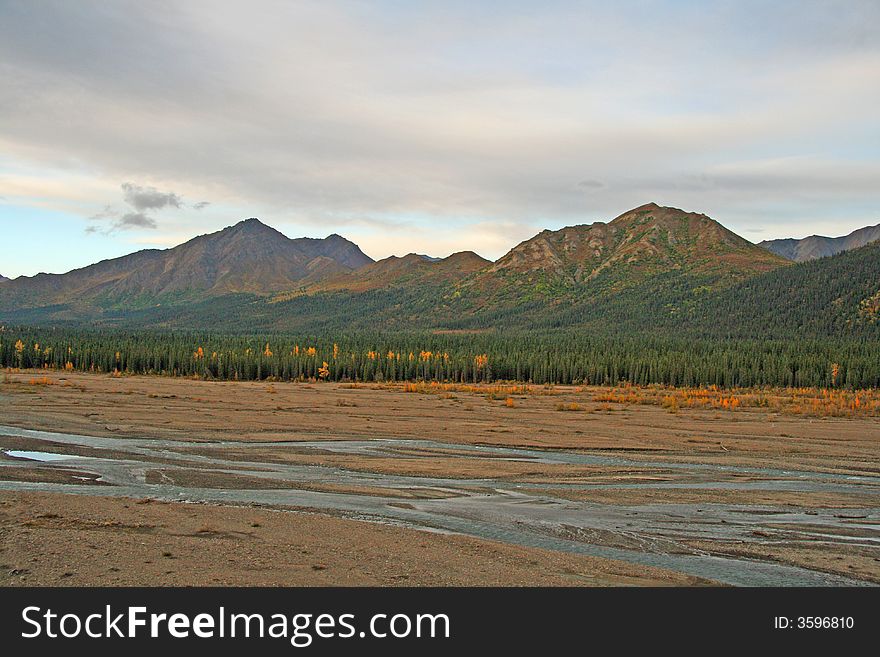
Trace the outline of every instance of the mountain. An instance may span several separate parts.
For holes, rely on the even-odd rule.
[[[799,262],[830,256],[842,252],[858,248],[880,239],[880,224],[861,228],[845,236],[834,238],[814,235],[803,239],[795,239],[791,238],[762,241],[758,245],[787,259]]]
[[[609,223],[597,222],[592,224],[568,227],[555,231],[545,230],[514,248],[486,271],[487,276],[500,275],[526,281],[533,281],[540,277],[568,285],[586,284],[605,276],[623,282],[636,282],[650,276],[672,270],[688,274],[706,275],[719,279],[740,279],[784,265],[784,260],[761,249],[704,215],[649,203],[622,214]]]
[[[324,239],[290,239],[256,219],[249,219],[217,232],[200,236],[168,250],[145,250],[62,274],[39,274],[33,277],[22,277],[3,285],[0,295],[0,307],[16,306],[20,308],[59,306],[62,316],[65,310],[89,313],[106,308],[132,308],[185,301],[234,293],[267,294],[288,289],[330,276],[335,276],[372,262],[355,244],[337,235],[332,235]]]
[[[580,340],[602,335],[623,336],[638,335],[661,340],[668,337],[700,337],[779,340],[818,339],[824,342],[850,336],[880,341],[880,241],[868,245],[830,257],[799,263],[779,264],[779,260],[758,260],[757,266],[722,272],[697,258],[679,267],[647,273],[649,263],[637,260],[627,263],[631,270],[607,268],[597,276],[550,294],[545,286],[550,278],[534,277],[534,271],[559,271],[557,261],[543,268],[535,260],[525,274],[533,274],[532,288],[515,277],[509,285],[499,284],[493,272],[497,262],[455,282],[376,288],[361,292],[343,291],[308,294],[281,304],[258,318],[265,326],[281,330],[324,330],[357,329],[459,331],[548,331],[576,329]],[[569,280],[565,268],[561,278]],[[633,267],[640,275],[631,277]],[[753,251],[747,248],[740,257]],[[496,282],[492,289],[487,280]]]
[[[544,231],[518,245],[492,265],[461,284],[452,321],[457,329],[472,321],[485,327],[501,316],[506,323],[527,321],[534,326],[593,325],[605,319],[629,325],[641,322],[641,317],[678,312],[698,296],[791,263],[741,238],[707,216],[650,203],[626,212],[611,221]]]
[[[332,234],[326,238],[322,239],[308,238],[300,238],[289,240],[293,245],[308,255],[330,259],[349,270],[353,270],[373,262],[373,259],[365,255],[356,244],[336,234]],[[269,227],[259,224],[265,228]]]
[[[296,295],[288,295],[262,317],[274,329],[324,329],[353,328],[482,330],[495,329],[586,327],[596,330],[641,330],[663,317],[684,318],[701,299],[735,283],[793,264],[741,238],[706,216],[650,203],[623,214],[611,221],[547,230],[518,245],[493,264],[469,253],[450,257],[468,258],[467,267],[450,268],[444,276],[429,276],[432,266],[417,255],[386,259],[337,278],[325,280]]]
[[[781,268],[741,282],[703,300],[688,317],[688,324],[706,334],[732,336],[788,338],[794,336],[819,336],[838,337],[850,333],[866,334],[880,339],[880,240],[859,248]],[[668,321],[665,328],[670,329],[676,325]]]
[[[0,275],[0,283],[10,280],[9,278],[5,277],[2,275]]]
[[[335,290],[361,291],[381,289],[410,285],[435,285],[455,282],[483,269],[493,263],[470,251],[462,251],[443,258],[432,258],[419,254],[412,253],[402,257],[393,256],[366,265],[356,270],[323,280],[307,288],[304,292],[313,293]]]
[[[386,331],[503,331],[576,329],[579,340],[594,335],[702,336],[835,338],[847,334],[880,338],[880,242],[818,260],[796,264],[743,239],[705,215],[649,203],[609,221],[544,231],[516,246],[494,263],[467,250],[436,261],[416,253],[372,262],[353,244],[336,235],[323,240],[291,240],[254,219],[165,251],[143,251],[62,275],[15,279],[0,286],[0,322],[23,324],[88,323],[119,327],[330,333],[361,330]]]

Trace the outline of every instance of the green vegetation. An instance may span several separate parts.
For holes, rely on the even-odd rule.
[[[540,271],[530,274],[507,272],[498,275],[503,284],[494,290],[475,285],[473,280],[418,284],[398,284],[380,289],[327,291],[277,298],[245,293],[191,298],[180,304],[164,298],[162,304],[79,309],[75,303],[29,308],[20,306],[0,312],[0,320],[17,325],[115,328],[123,330],[197,330],[238,334],[259,332],[326,335],[382,329],[389,332],[431,331],[435,329],[529,331],[565,331],[612,337],[686,338],[763,340],[848,339],[880,341],[880,242],[836,256],[780,268],[721,286],[714,275],[670,270],[657,273],[648,280],[627,279],[627,266],[601,273],[586,283],[567,282]]]
[[[701,339],[593,336],[569,331],[543,332],[491,332],[471,334],[379,333],[231,335],[203,333],[136,332],[72,329],[5,328],[0,333],[0,366],[16,368],[49,368],[88,371],[204,377],[208,379],[251,380],[415,381],[424,380],[459,382],[524,381],[539,384],[661,384],[679,386],[717,385],[722,387],[763,386],[880,387],[880,353],[874,340],[852,338],[812,340]]]
[[[659,384],[682,386],[811,386],[855,388],[880,387],[880,243],[833,257],[777,269],[718,290],[708,277],[671,272],[654,275],[649,286],[619,286],[613,277],[593,279],[589,294],[574,290],[559,296],[512,296],[503,302],[487,303],[473,287],[457,287],[454,293],[442,285],[403,286],[362,292],[327,292],[271,302],[264,297],[245,294],[211,297],[189,304],[102,311],[89,317],[92,325],[54,319],[72,317],[67,306],[16,313],[17,323],[44,327],[0,329],[0,365],[240,379],[387,381],[431,380],[461,382],[516,380],[536,383]]]
[[[779,386],[880,387],[880,241],[836,256],[792,265],[728,231],[707,217],[649,204],[607,223],[543,231],[491,265],[471,253],[430,264],[415,255],[372,263],[353,244],[339,238],[306,242],[292,240],[253,220],[165,251],[144,251],[61,276],[41,276],[2,284],[0,293],[0,365],[240,379],[475,382],[509,380],[551,383]],[[316,266],[328,268],[313,284],[307,281]],[[342,254],[331,264],[323,253]]]
[[[872,297],[880,293],[880,241],[866,246],[833,256],[778,269],[744,281],[708,297],[688,314],[688,323],[705,335],[750,336],[760,335],[794,339],[804,336],[829,336],[858,335],[880,339],[880,326],[869,310]]]

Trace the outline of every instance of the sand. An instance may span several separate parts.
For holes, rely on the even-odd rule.
[[[442,499],[456,493],[439,486],[352,485],[333,481],[278,481],[265,474],[275,464],[341,469],[347,472],[451,480],[487,479],[502,485],[529,484],[528,495],[612,505],[703,504],[839,511],[879,507],[875,486],[854,484],[847,492],[695,489],[706,475],[671,465],[689,463],[830,473],[847,477],[874,477],[880,470],[880,418],[800,418],[755,410],[670,412],[654,406],[593,403],[590,389],[559,387],[516,396],[512,407],[479,391],[431,394],[405,392],[401,386],[204,381],[161,377],[131,377],[43,371],[6,374],[0,388],[1,425],[104,437],[186,441],[163,455],[143,457],[146,483],[227,490],[296,489],[407,500]],[[40,492],[0,491],[0,584],[49,585],[277,584],[282,585],[617,585],[696,584],[703,580],[678,573],[623,562],[371,522],[294,509],[237,508],[210,504],[140,503],[131,499]],[[780,530],[775,538],[755,536],[755,542],[682,539],[684,543],[709,553],[775,561],[880,583],[880,555],[874,547],[823,546],[823,541]],[[63,467],[20,462],[0,468],[0,480],[78,485],[94,483],[94,474],[67,461]],[[621,456],[632,462],[624,466],[541,462],[464,449],[476,445]],[[127,453],[0,435],[1,449],[36,449],[83,456],[125,458]],[[362,454],[335,453],[333,441],[388,439],[437,441],[445,446],[396,445]],[[713,473],[714,481],[744,482],[774,479],[775,474]],[[247,463],[246,472],[231,473],[201,460],[204,456]],[[664,490],[625,487],[663,481]],[[560,404],[577,404],[581,411],[559,411]],[[566,488],[570,484],[595,486],[589,490]],[[867,540],[872,530],[861,527],[859,536]],[[194,458],[181,467],[176,455]],[[326,447],[296,444],[316,440]],[[50,384],[30,383],[46,377]]]

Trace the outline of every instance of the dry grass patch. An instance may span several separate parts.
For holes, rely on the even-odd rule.
[[[816,417],[867,417],[880,415],[880,391],[872,389],[864,390],[848,390],[821,388],[771,388],[765,389],[743,388],[724,389],[714,386],[700,388],[655,386],[640,387],[632,386],[622,386],[614,388],[600,390],[592,394],[592,401],[626,405],[657,405],[675,414],[681,409],[726,410],[732,411],[740,409],[761,409],[782,414]]]

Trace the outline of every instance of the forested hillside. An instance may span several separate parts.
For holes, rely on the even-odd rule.
[[[748,280],[710,296],[694,307],[688,322],[705,334],[743,336],[761,335],[795,339],[800,336],[864,335],[877,339],[880,335],[880,243],[876,242],[855,250],[777,270]],[[664,326],[672,328],[674,324],[667,322]]]
[[[704,215],[648,204],[623,214],[612,221],[543,232],[517,246],[494,264],[469,251],[436,260],[413,254],[372,262],[353,244],[336,235],[323,240],[290,239],[253,219],[166,251],[144,251],[60,276],[41,276],[5,282],[0,290],[0,321],[19,324],[191,330],[212,329],[230,332],[388,330],[550,330],[577,328],[604,335],[656,335],[792,339],[846,335],[878,337],[877,307],[880,290],[880,245],[876,243],[831,257],[794,265],[750,243]]]
[[[444,297],[442,287],[417,286],[357,293],[339,292],[302,296],[276,303],[251,295],[228,295],[180,308],[152,308],[105,315],[106,329],[5,327],[0,333],[0,364],[9,367],[40,367],[196,376],[229,379],[432,380],[465,382],[511,380],[539,383],[662,384],[666,385],[880,387],[880,245],[871,245],[842,255],[783,268],[715,292],[693,290],[691,279],[657,277],[650,295],[634,288],[615,295],[561,304],[534,301],[494,313],[460,311],[466,300]],[[203,331],[168,332],[169,326],[201,326]]]

